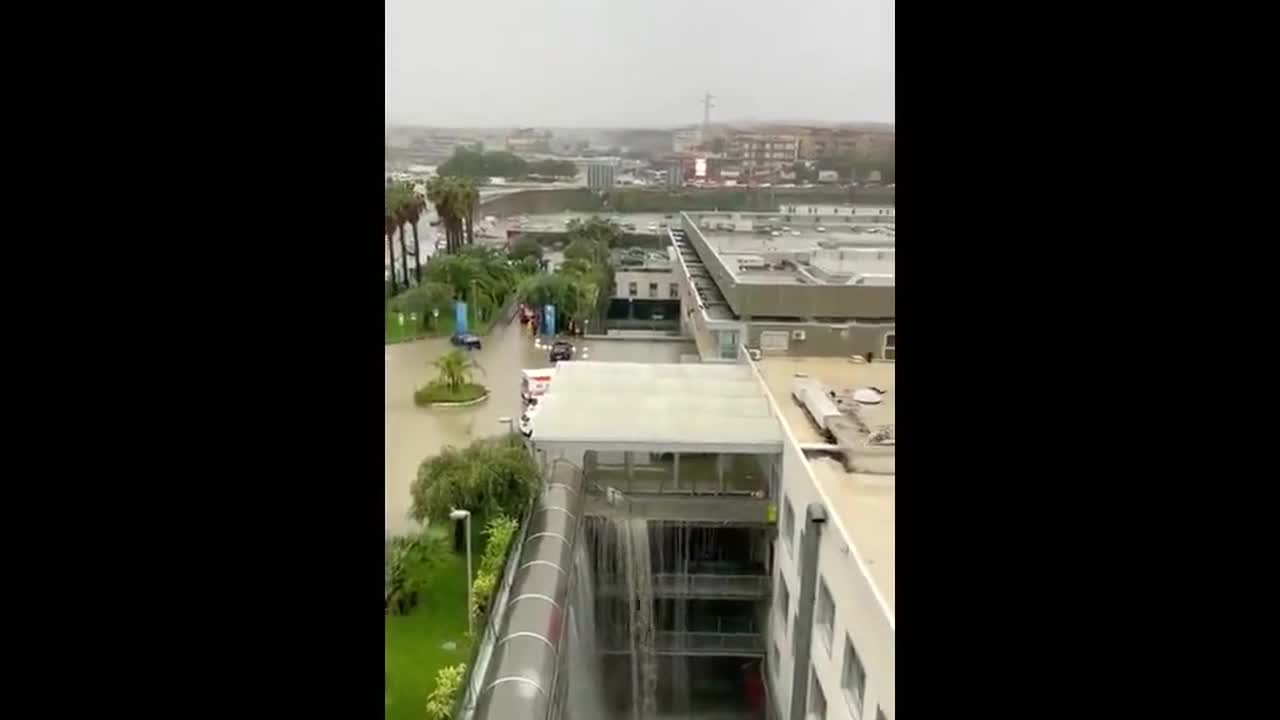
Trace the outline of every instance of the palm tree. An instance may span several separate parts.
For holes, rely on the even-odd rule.
[[[472,180],[466,178],[458,185],[458,204],[460,213],[465,223],[466,241],[468,245],[472,245],[474,241],[473,227],[474,223],[474,218],[479,206],[479,192]]]
[[[398,226],[397,212],[394,194],[388,189],[384,197],[384,233],[387,239],[387,248],[389,257],[391,282],[393,296],[398,292],[398,288],[395,269],[395,253],[393,239],[394,232]]]
[[[438,259],[429,264],[427,271],[429,280],[446,284],[452,288],[456,299],[465,299],[467,292],[473,281],[477,281],[482,276],[482,267],[475,258],[460,254],[446,256]]]
[[[428,183],[427,198],[435,207],[440,220],[440,224],[445,228],[446,238],[446,253],[454,253],[460,245],[460,238],[458,232],[458,222],[456,182],[454,178],[443,176],[437,176]]]
[[[404,229],[404,224],[408,222],[408,211],[409,199],[402,194],[395,213],[401,253],[402,276],[406,287],[410,285],[407,263],[408,254]]]
[[[414,241],[415,277],[415,283],[421,283],[421,277],[420,246],[418,232],[418,223],[425,208],[425,202],[421,195],[413,193],[405,209],[405,216],[412,230]]]
[[[473,365],[469,359],[465,357],[461,351],[453,350],[433,362],[434,366],[440,371],[437,381],[452,391],[457,391],[470,380],[470,369]]]

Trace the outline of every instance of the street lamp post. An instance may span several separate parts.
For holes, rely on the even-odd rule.
[[[507,417],[506,416],[498,418],[498,422],[507,424],[509,428],[510,432],[514,434],[516,432],[515,419],[512,417]]]
[[[472,605],[473,601],[472,574],[472,557],[470,524],[471,514],[468,510],[453,509],[449,516],[453,521],[463,520],[465,525],[464,529],[466,536],[467,593],[467,604],[465,609],[467,620],[468,634],[472,633]]]

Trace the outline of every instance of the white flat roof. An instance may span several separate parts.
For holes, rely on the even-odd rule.
[[[668,364],[570,361],[558,364],[556,375],[533,421],[533,442],[537,445],[579,445],[600,450],[664,450],[691,452],[780,452],[782,432],[764,392],[748,366],[728,364]]]
[[[873,583],[891,611],[895,608],[895,475],[846,471],[841,461],[822,453],[809,453],[807,458],[816,484],[829,501],[829,511],[838,516],[847,541],[856,549]],[[784,422],[799,444],[827,443],[806,413],[791,399],[791,387],[796,374],[803,373],[838,392],[864,387],[874,387],[884,390],[881,404],[862,407],[861,416],[866,425],[894,425],[896,399],[895,362],[856,363],[844,357],[766,357],[757,364]]]

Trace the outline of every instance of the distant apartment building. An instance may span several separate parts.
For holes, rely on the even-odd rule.
[[[762,170],[775,171],[792,164],[798,159],[799,139],[794,135],[747,133],[739,133],[732,136],[728,144],[728,157],[748,172],[755,173]]]
[[[586,178],[586,185],[593,190],[610,190],[616,185],[617,164],[611,160],[604,161],[588,161],[583,163],[583,167]]]
[[[824,128],[810,128],[797,132],[799,143],[798,151],[800,159],[807,160],[853,156],[871,158],[881,157],[892,154],[894,149],[895,134],[891,132]]]

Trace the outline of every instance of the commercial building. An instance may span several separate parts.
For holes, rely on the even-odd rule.
[[[532,448],[548,480],[499,590],[496,616],[482,641],[460,717],[474,720],[620,718],[758,713],[779,720],[892,720],[895,716],[895,364],[836,357],[769,357],[757,362],[745,358],[730,364],[561,363],[533,426]]]
[[[880,207],[830,208],[791,207],[784,213],[681,213],[681,226],[668,231],[680,266],[681,322],[683,331],[694,339],[704,362],[739,360],[740,347],[760,356],[786,355],[859,356],[872,359],[895,359],[895,209]]]
[[[629,330],[678,331],[680,311],[679,272],[673,247],[667,247],[659,251],[631,248],[615,252],[612,261],[614,272],[614,292],[608,310],[606,320],[608,330]]]
[[[659,252],[635,248],[618,253],[614,259],[615,299],[679,300],[678,270],[673,248],[668,247]]]
[[[767,357],[759,362],[747,361],[768,392],[772,412],[780,419],[784,438],[780,461],[779,516],[771,573],[774,596],[770,616],[768,677],[769,695],[778,718],[793,720],[814,717],[830,720],[892,720],[895,716],[895,539],[895,364],[834,357]],[[832,414],[825,416],[825,428],[793,399],[798,384],[825,399],[833,393]],[[875,404],[859,403],[851,395],[875,387]]]
[[[586,178],[586,183],[589,188],[596,190],[610,190],[616,185],[617,162],[610,160],[602,161],[585,161],[582,165]]]

